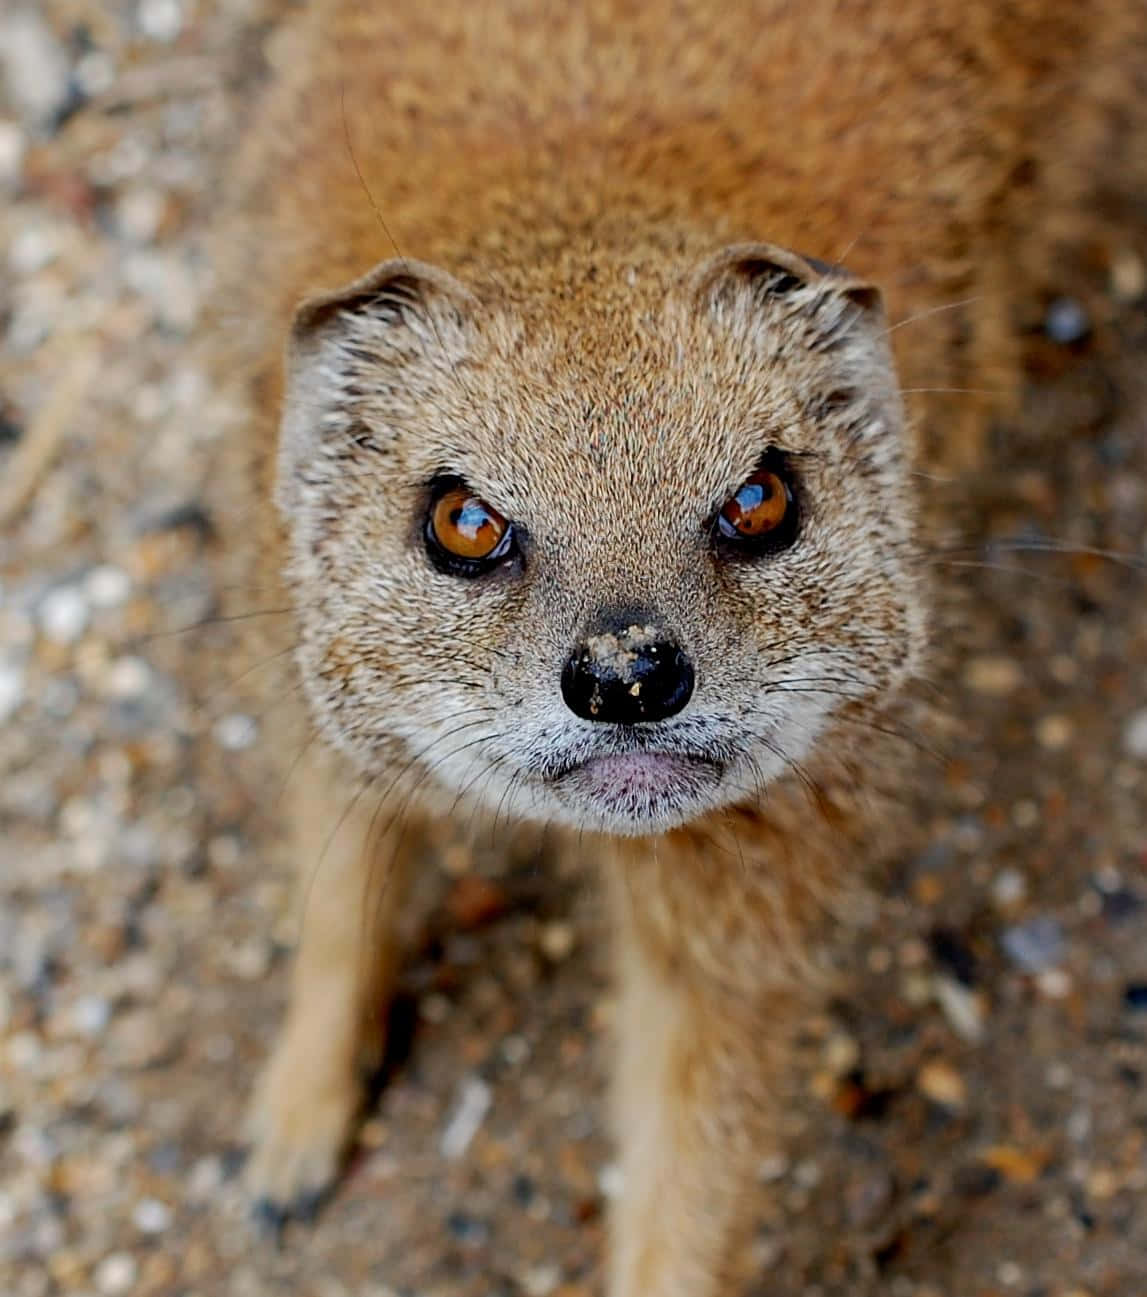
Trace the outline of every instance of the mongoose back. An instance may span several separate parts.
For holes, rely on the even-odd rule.
[[[546,826],[580,840],[611,898],[620,989],[616,1098],[625,1189],[613,1217],[610,1297],[714,1297],[734,1290],[756,1167],[773,1144],[792,1038],[822,991],[818,951],[873,861],[896,845],[912,760],[897,736],[927,649],[928,596],[918,549],[914,474],[923,466],[975,467],[986,420],[1011,402],[1020,380],[1016,321],[1071,266],[1097,256],[1136,192],[1135,112],[1141,99],[1147,12],[1135,1],[821,0],[748,2],[315,4],[281,43],[269,93],[239,160],[222,305],[230,317],[227,358],[248,397],[222,522],[267,607],[291,604],[299,692],[279,702],[309,738],[293,781],[293,847],[309,886],[287,1024],[254,1103],[253,1193],[273,1220],[306,1210],[330,1187],[362,1106],[361,1063],[379,1056],[378,1009],[394,976],[405,881],[418,864],[418,825],[429,817]]]

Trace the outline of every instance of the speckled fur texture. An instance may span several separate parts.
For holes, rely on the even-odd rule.
[[[794,1034],[824,989],[827,936],[857,903],[867,870],[902,843],[919,718],[910,683],[925,663],[928,597],[919,550],[914,473],[981,463],[985,427],[1019,389],[1018,328],[1071,266],[1103,263],[1141,189],[1145,11],[1134,0],[749,3],[370,4],[316,4],[278,44],[271,90],[237,165],[218,326],[247,412],[229,452],[219,507],[231,563],[265,607],[291,606],[298,690],[277,710],[303,740],[290,830],[300,867],[311,876],[287,1024],[253,1107],[252,1189],[273,1220],[312,1207],[334,1178],[363,1100],[360,1063],[378,1058],[378,1008],[395,973],[404,889],[427,816],[565,831],[599,867],[615,918],[620,1001],[617,1101],[625,1190],[614,1217],[610,1297],[711,1297],[736,1291],[756,1165],[777,1138]],[[669,633],[693,662],[697,687],[683,712],[648,725],[601,725],[573,715],[558,689],[563,662],[606,613]],[[431,481],[458,476],[517,527],[518,557],[478,581],[444,574],[429,563],[422,534]],[[712,546],[712,517],[770,448],[785,452],[795,476],[802,523],[792,548],[750,563],[721,557]],[[672,778],[603,795],[576,775],[587,757],[652,749],[680,758]]]

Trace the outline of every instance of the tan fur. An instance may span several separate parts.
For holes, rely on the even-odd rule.
[[[282,699],[290,723],[317,731],[295,812],[297,857],[310,886],[288,1025],[256,1102],[252,1190],[287,1211],[329,1184],[361,1103],[359,1066],[397,957],[394,934],[417,816],[513,820],[582,829],[612,898],[621,989],[619,1104],[625,1191],[615,1222],[610,1297],[714,1297],[732,1290],[755,1166],[772,1141],[794,1033],[822,988],[825,933],[850,909],[867,867],[902,841],[913,705],[904,688],[923,662],[927,595],[917,548],[913,469],[978,461],[986,415],[1008,408],[1020,381],[1015,324],[1072,265],[1103,255],[1137,183],[1133,157],[1108,179],[1096,159],[1129,145],[1147,21],[1135,0],[802,3],[364,4],[315,4],[279,47],[275,83],[237,168],[238,207],[224,244],[236,256],[220,296],[230,364],[243,381],[250,421],[235,442],[222,513],[232,552],[264,609],[291,605],[301,695]],[[630,608],[672,631],[697,665],[697,691],[686,712],[654,729],[666,751],[721,753],[721,772],[691,775],[644,808],[602,803],[561,764],[631,742],[565,712],[557,686],[564,659],[602,610]],[[473,583],[434,571],[421,541],[427,484],[438,472],[458,473],[529,537],[523,564]],[[802,535],[792,550],[746,566],[717,560],[705,524],[771,444],[800,464]],[[785,251],[850,265],[858,280]],[[959,407],[943,389],[976,389]]]

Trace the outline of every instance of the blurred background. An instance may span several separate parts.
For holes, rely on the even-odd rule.
[[[597,1291],[606,1201],[618,1188],[601,1102],[612,1010],[603,924],[594,896],[554,860],[517,859],[443,838],[423,877],[423,929],[395,1016],[395,1065],[340,1192],[315,1227],[292,1227],[279,1246],[254,1238],[239,1182],[243,1104],[281,1012],[290,945],[289,876],[270,834],[281,792],[259,774],[260,714],[228,671],[228,625],[213,621],[209,462],[228,425],[200,321],[213,300],[209,237],[235,139],[274,57],[274,34],[290,7],[280,0],[7,0],[0,12],[0,1295],[298,1294],[337,1297],[586,1297]],[[1126,252],[1097,274],[1091,297],[1054,297],[1026,340],[1030,386],[1024,416],[998,434],[989,469],[958,497],[958,543],[934,556],[938,578],[958,594],[959,668],[939,682],[949,720],[940,755],[922,753],[919,813],[928,848],[898,864],[853,950],[845,991],[808,1029],[786,1152],[762,1160],[760,1226],[745,1268],[757,1297],[1143,1297],[1147,1278],[1147,276],[1131,237]],[[938,507],[954,494],[934,481],[921,487]]]

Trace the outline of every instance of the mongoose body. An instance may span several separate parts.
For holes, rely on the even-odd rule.
[[[1128,0],[894,3],[610,3],[584,4],[316,4],[280,46],[272,87],[240,160],[223,305],[248,404],[223,519],[266,608],[290,603],[299,691],[283,708],[308,735],[292,815],[299,867],[311,872],[289,1021],[256,1103],[252,1187],[275,1218],[306,1207],[329,1186],[363,1100],[358,1064],[381,1047],[370,1026],[394,973],[404,879],[417,864],[417,823],[441,815],[555,827],[585,844],[612,898],[621,995],[617,1097],[625,1179],[609,1266],[612,1297],[706,1297],[730,1291],[755,1168],[773,1139],[791,1038],[820,991],[818,949],[872,862],[894,844],[914,751],[903,744],[905,691],[925,659],[928,600],[917,543],[914,472],[979,462],[985,421],[1019,386],[1017,324],[1070,264],[1098,257],[1136,188],[1135,118],[1147,18]]]

